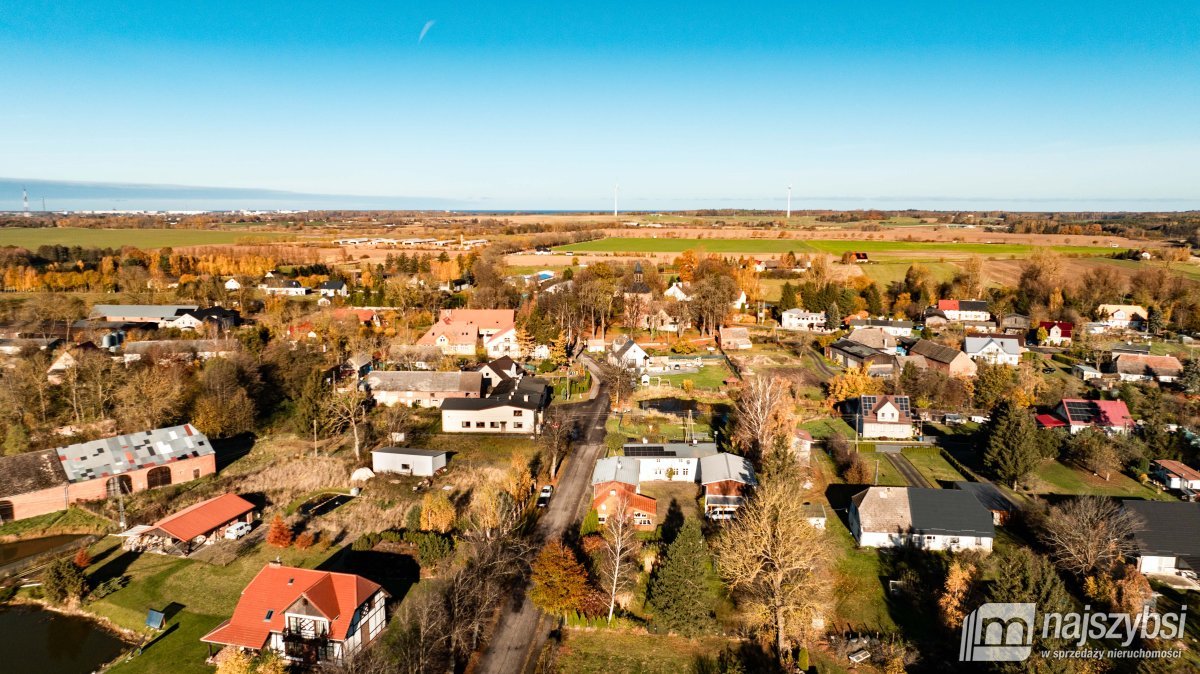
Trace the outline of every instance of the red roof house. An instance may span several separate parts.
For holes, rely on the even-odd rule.
[[[161,542],[161,551],[188,555],[194,543],[221,535],[226,527],[235,522],[250,522],[255,508],[254,504],[234,494],[225,494],[188,507],[159,521],[149,530],[142,534],[143,539],[158,538]]]
[[[1109,432],[1125,433],[1135,425],[1124,401],[1089,400],[1079,399],[1063,399],[1051,414],[1037,414],[1037,423],[1044,428],[1068,428],[1072,435],[1092,426]]]
[[[382,633],[386,625],[386,601],[390,595],[377,584],[358,575],[297,568],[271,563],[262,569],[243,591],[232,617],[201,638],[205,643],[259,651],[270,649],[289,660],[302,663],[337,662],[351,656]]]
[[[1073,323],[1058,321],[1041,321],[1038,326],[1039,329],[1045,329],[1047,333],[1047,337],[1045,343],[1057,345],[1070,344],[1073,336]]]

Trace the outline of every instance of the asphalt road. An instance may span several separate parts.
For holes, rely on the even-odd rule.
[[[886,454],[887,458],[892,464],[901,474],[911,487],[933,487],[903,454]]]
[[[582,513],[581,503],[590,495],[590,479],[595,462],[604,454],[605,424],[609,410],[609,397],[606,387],[597,383],[591,400],[570,407],[579,424],[581,436],[561,472],[555,494],[542,514],[534,531],[534,538],[537,544],[558,538]],[[538,652],[554,625],[552,620],[543,620],[543,614],[532,604],[523,588],[518,605],[516,599],[503,608],[496,630],[478,663],[476,671],[482,674],[512,674],[528,671],[536,662]],[[599,382],[600,378],[589,360],[583,359],[593,371],[593,382]]]

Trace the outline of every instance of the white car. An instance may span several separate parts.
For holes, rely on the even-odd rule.
[[[251,529],[250,524],[245,522],[237,522],[227,527],[225,531],[225,538],[229,540],[237,540],[249,533]]]
[[[549,485],[545,485],[541,490],[537,499],[536,505],[540,508],[547,506],[553,493],[553,486]]]

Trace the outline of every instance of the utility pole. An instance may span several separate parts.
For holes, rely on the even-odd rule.
[[[618,214],[619,184],[614,184],[614,196],[613,215],[615,218]]]
[[[787,197],[786,218],[790,220],[791,214],[791,206],[792,186],[788,184],[787,191]]]

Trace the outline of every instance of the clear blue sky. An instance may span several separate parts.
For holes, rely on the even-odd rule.
[[[1063,200],[1102,207],[1142,203],[1144,209],[1200,207],[1200,2],[857,1],[629,3],[449,2],[23,2],[0,8],[0,177],[265,188],[326,193],[425,197],[473,201],[481,207],[605,208],[616,181],[629,208],[680,208],[715,205],[782,208],[785,185],[795,185],[796,208],[825,206],[839,200],[932,207],[1026,199],[1030,210]]]

